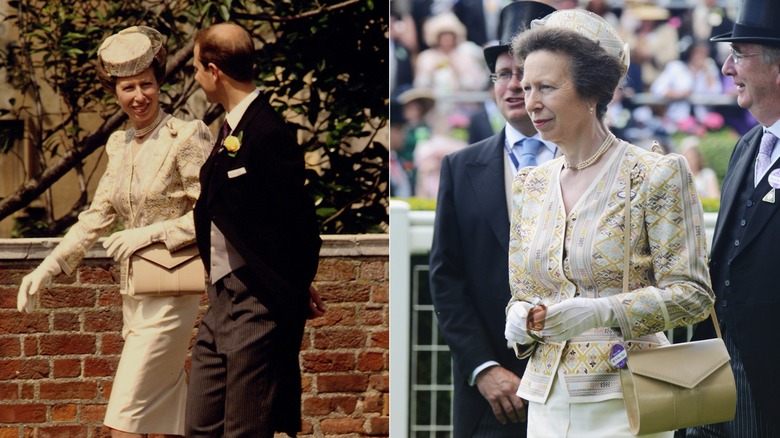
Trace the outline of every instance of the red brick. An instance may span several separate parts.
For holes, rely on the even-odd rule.
[[[357,370],[362,371],[381,371],[385,369],[384,362],[385,364],[384,356],[384,352],[363,352],[359,354],[358,361]]]
[[[342,374],[338,375],[317,375],[317,390],[321,393],[344,392],[360,392],[365,391],[368,387],[368,376],[355,374]]]
[[[303,374],[301,378],[302,388],[303,393],[309,393],[313,392],[313,380],[311,376],[309,375]]]
[[[33,384],[27,383],[23,383],[21,386],[21,399],[26,400],[31,400],[35,399],[35,387]]]
[[[382,413],[384,404],[384,396],[366,396],[363,402],[363,413]]]
[[[387,282],[385,282],[381,285],[377,286],[372,286],[371,291],[371,302],[376,303],[385,303],[385,304],[389,303],[389,286]]]
[[[92,354],[96,352],[96,336],[89,334],[77,334],[46,334],[41,337],[40,346],[42,356],[43,355],[83,354]]]
[[[356,361],[354,353],[326,352],[302,353],[302,370],[313,373],[324,372],[351,371],[355,369]]]
[[[369,345],[370,347],[388,349],[389,347],[389,331],[381,331],[379,332],[372,333],[371,337],[371,341]]]
[[[358,263],[352,260],[334,259],[326,259],[324,262],[320,263],[320,267],[316,276],[316,281],[330,281],[351,282],[357,278],[358,268]]]
[[[3,405],[0,411],[0,423],[41,423],[46,421],[46,415],[47,409],[44,404],[24,404],[22,405]]]
[[[302,400],[302,412],[308,416],[324,416],[333,413],[337,413],[349,415],[354,413],[357,405],[357,401],[356,397],[332,396],[334,397],[313,397]]]
[[[46,314],[41,312],[35,312],[28,314],[20,313],[15,310],[12,312],[0,312],[0,333],[11,334],[36,333],[48,331],[48,319]]]
[[[16,383],[0,383],[0,400],[4,401],[17,400],[19,399],[19,385]]]
[[[307,326],[315,328],[317,327],[348,326],[353,326],[357,325],[357,319],[356,315],[357,311],[355,305],[338,303],[339,304],[327,304],[327,309],[325,313],[322,317],[316,318],[308,321]]]
[[[8,309],[11,311],[16,312],[18,285],[20,283],[16,283],[17,285],[9,287],[7,286],[0,286],[0,309]],[[0,277],[6,271],[0,269]]]
[[[381,305],[370,305],[364,307],[359,314],[359,325],[364,327],[367,326],[386,326],[387,324],[386,318],[387,314],[387,308]]]
[[[378,391],[383,392],[389,392],[389,376],[387,373],[383,373],[383,375],[371,375],[369,379],[369,387]]]
[[[0,338],[0,357],[6,358],[19,357],[21,353],[21,345],[20,338],[16,337],[6,337],[4,338]]]
[[[98,292],[98,307],[114,307],[121,308],[122,304],[122,297],[119,291],[119,286],[103,286]]]
[[[49,377],[49,365],[48,361],[41,359],[18,359],[16,360],[0,360],[0,380],[25,379],[39,379]]]
[[[77,359],[57,359],[53,361],[53,378],[72,378],[81,376],[81,360]]]
[[[360,348],[364,348],[367,344],[366,339],[367,337],[365,332],[361,330],[341,329],[329,329],[321,328],[315,335],[314,347],[318,349]]]
[[[36,334],[32,336],[25,336],[23,339],[23,345],[24,355],[29,357],[32,356],[37,356],[39,353],[39,338]]]
[[[88,404],[81,406],[81,417],[80,419],[82,423],[95,422],[102,422],[105,416],[106,408],[106,404]]]
[[[327,295],[330,300],[339,303],[366,303],[370,300],[372,285],[365,283],[338,283],[328,287]]]
[[[97,384],[93,381],[75,381],[71,382],[40,382],[40,400],[59,400],[72,399],[91,400],[97,395]]]
[[[360,274],[358,278],[363,279],[380,281],[386,278],[388,278],[389,272],[388,264],[384,261],[364,261],[360,266]]]
[[[115,375],[119,360],[118,358],[102,358],[86,357],[84,365],[84,377],[109,377]]]
[[[342,418],[335,418],[333,419],[323,419],[320,423],[322,432],[326,434],[339,434],[360,433],[364,432],[364,419]]]
[[[99,332],[120,331],[122,327],[122,322],[123,318],[121,310],[104,309],[99,311],[89,311],[85,313],[85,321],[84,323],[85,331],[90,332]]]
[[[88,284],[105,284],[112,285],[118,283],[119,279],[119,272],[116,268],[112,268],[114,264],[107,264],[91,265],[86,266],[82,265],[78,270],[81,283]]]
[[[50,427],[42,427],[38,429],[38,438],[83,438],[88,436],[89,426],[52,426]]]
[[[124,341],[120,333],[105,333],[99,336],[100,342],[100,353],[104,355],[116,355],[121,354],[124,345]]]
[[[19,437],[20,429],[19,427],[4,427],[0,426],[0,438],[17,438]]]
[[[52,420],[56,422],[73,422],[77,420],[77,405],[73,404],[64,404],[60,405],[56,405],[52,406],[51,410]]]
[[[377,418],[370,418],[369,420],[368,435],[373,436],[389,436],[389,417],[379,417]]]
[[[81,324],[80,320],[79,313],[63,312],[58,312],[53,315],[53,330],[58,331],[62,331],[77,332],[81,330]]]
[[[70,308],[75,307],[84,307],[91,308],[95,306],[96,300],[96,290],[86,288],[61,286],[50,288],[48,292],[41,294],[41,307],[46,309]]]
[[[312,423],[303,419],[302,418],[301,426],[301,430],[300,434],[303,435],[309,435],[313,434],[314,430]]]

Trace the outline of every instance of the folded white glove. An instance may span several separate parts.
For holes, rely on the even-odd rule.
[[[161,240],[164,238],[164,228],[161,222],[144,227],[129,229],[113,233],[102,245],[107,251],[107,255],[117,261],[129,258],[135,251],[139,249]]]
[[[52,256],[47,256],[37,268],[23,278],[17,296],[17,308],[19,312],[30,313],[34,310],[36,302],[36,294],[44,283],[45,284],[54,276],[58,274],[62,271],[59,265]]]
[[[528,312],[533,306],[532,304],[524,301],[516,301],[507,310],[505,330],[505,338],[511,342],[525,345],[530,344],[535,341],[528,333],[526,329],[526,323]]]
[[[598,327],[612,327],[618,324],[608,298],[599,298],[593,299],[577,297],[566,300],[548,307],[543,329],[539,333],[544,337],[556,342],[566,341],[588,330]]]

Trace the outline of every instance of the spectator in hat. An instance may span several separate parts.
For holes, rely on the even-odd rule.
[[[83,212],[58,245],[33,272],[24,277],[19,290],[18,305],[19,311],[33,311],[38,290],[59,273],[72,274],[90,249],[118,217],[126,229],[111,234],[103,245],[120,266],[119,292],[121,297],[123,322],[122,333],[124,343],[106,408],[104,423],[114,438],[138,438],[154,434],[170,437],[184,435],[185,409],[189,378],[184,367],[194,324],[199,311],[200,295],[167,295],[155,296],[135,295],[129,258],[134,252],[155,242],[162,242],[168,250],[175,250],[194,243],[196,239],[192,210],[200,193],[199,172],[211,149],[211,136],[204,122],[180,120],[160,109],[159,96],[165,73],[167,54],[161,33],[149,27],[133,26],[106,38],[97,50],[97,75],[101,85],[117,99],[120,107],[128,116],[130,128],[112,133],[106,144],[108,164],[89,208]]]
[[[780,436],[780,381],[777,377],[777,365],[780,360],[780,332],[775,321],[780,312],[780,297],[778,293],[777,272],[780,267],[777,251],[780,240],[780,202],[777,191],[780,186],[780,148],[777,143],[780,132],[780,53],[780,2],[772,0],[745,0],[741,4],[735,24],[730,32],[714,37],[714,41],[731,43],[731,52],[722,67],[723,74],[731,76],[736,87],[738,105],[751,113],[759,123],[739,139],[734,149],[722,184],[720,209],[713,237],[710,264],[710,273],[716,297],[716,310],[723,339],[730,356],[737,389],[736,415],[732,421],[688,429],[688,437],[738,437],[767,438]],[[715,337],[711,321],[697,325],[694,340]]]
[[[530,27],[531,21],[555,11],[552,7],[536,1],[516,1],[501,9],[499,30],[500,44],[483,48],[484,57],[492,74],[496,104],[507,123],[497,134],[446,157],[442,160],[430,263],[430,287],[439,327],[450,349],[453,360],[454,410],[454,438],[483,437],[514,438],[526,436],[525,403],[516,393],[526,363],[517,359],[503,338],[503,318],[506,302],[510,296],[507,267],[509,226],[508,202],[512,179],[519,166],[533,160],[540,163],[552,158],[556,150],[555,146],[540,141],[525,109],[524,94],[519,84],[522,72],[508,52],[511,37]],[[513,145],[531,140],[525,157],[521,145],[515,150]]]

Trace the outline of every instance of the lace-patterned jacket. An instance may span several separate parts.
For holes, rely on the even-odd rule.
[[[78,215],[78,219],[52,253],[65,274],[72,273],[105,230],[119,216],[126,229],[141,227],[160,222],[164,224],[165,236],[163,242],[169,250],[175,250],[194,242],[195,235],[192,209],[200,193],[199,172],[211,149],[212,140],[209,130],[202,121],[185,121],[170,117],[151,133],[133,159],[132,150],[134,130],[116,131],[110,137],[106,145],[108,164],[105,172],[101,178],[90,207]],[[125,260],[120,265],[120,293],[127,293],[129,261]]]
[[[594,329],[563,343],[548,342],[519,347],[532,355],[517,393],[525,399],[545,404],[558,369],[573,401],[584,402],[622,398],[618,371],[609,364],[609,353],[614,343],[623,342],[629,350],[651,348],[669,343],[662,331],[698,322],[708,316],[714,300],[709,277],[702,211],[691,175],[683,157],[675,154],[659,155],[621,141],[601,172],[567,216],[563,205],[559,181],[563,157],[534,168],[521,169],[514,182],[509,255],[509,276],[513,299],[531,302],[540,298],[547,306],[575,296],[590,298],[610,296],[620,327]],[[630,175],[630,254],[629,291],[623,294],[625,182]]]

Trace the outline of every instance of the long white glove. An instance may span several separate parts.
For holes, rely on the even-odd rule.
[[[544,337],[556,342],[566,341],[588,330],[598,327],[612,327],[618,324],[608,298],[598,298],[594,299],[575,297],[561,302],[548,307],[543,329],[539,333]]]
[[[46,284],[52,277],[58,274],[62,271],[59,265],[52,256],[47,256],[40,265],[22,279],[17,298],[17,308],[19,312],[30,313],[34,310],[36,302],[36,295],[42,285]]]
[[[114,233],[103,243],[103,247],[107,249],[107,255],[117,261],[129,258],[132,253],[139,249],[158,241],[163,240],[165,233],[162,223],[158,223],[139,228],[128,229]]]
[[[505,329],[505,338],[511,342],[523,345],[531,344],[534,340],[528,333],[526,329],[526,323],[528,312],[533,306],[532,304],[524,301],[517,301],[511,305],[507,311]]]

